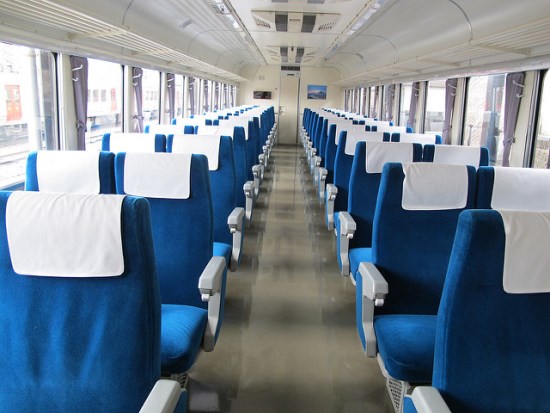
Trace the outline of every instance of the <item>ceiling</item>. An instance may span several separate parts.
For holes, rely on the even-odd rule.
[[[498,70],[504,68],[550,67],[550,8],[547,0],[531,0],[524,2],[511,0],[195,0],[0,0],[0,40],[32,45],[87,56],[95,56],[120,62],[239,83],[253,78],[261,65],[310,66],[335,69],[339,74],[338,84],[344,87],[392,82],[399,80],[453,75],[480,70]]]

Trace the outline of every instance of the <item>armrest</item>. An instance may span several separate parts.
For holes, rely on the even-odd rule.
[[[411,396],[414,405],[418,413],[451,413],[451,411],[447,405],[439,392],[436,388],[429,386],[419,386],[421,387],[416,387]]]
[[[327,226],[328,230],[331,231],[334,229],[334,205],[336,197],[338,192],[338,188],[333,184],[327,184],[326,186],[325,209],[326,210]]]
[[[350,214],[346,211],[341,211],[338,215],[340,223],[340,232],[341,233],[337,234],[338,239],[338,243],[339,253],[342,265],[341,270],[341,275],[348,276],[350,272],[349,251],[349,240],[353,238],[356,228],[356,224]]]
[[[318,171],[318,181],[319,185],[318,190],[318,196],[322,201],[325,197],[326,177],[327,179],[328,174],[328,170],[325,168],[319,168]]]
[[[230,231],[233,235],[232,249],[232,253],[230,267],[231,271],[235,271],[237,270],[240,259],[243,237],[243,231],[245,215],[245,210],[241,207],[236,207],[229,216],[227,221]]]
[[[383,305],[385,297],[388,292],[388,286],[387,282],[373,263],[362,262],[359,266],[359,272],[362,277],[362,286],[363,294],[361,298],[362,308],[362,325],[366,346],[365,351],[368,357],[376,357],[377,348],[374,327],[374,312],[375,306],[379,306]]]
[[[259,193],[259,188],[261,184],[262,176],[262,172],[263,166],[261,165],[253,165],[252,167],[252,171],[254,179],[254,191],[253,193],[255,199]]]
[[[139,412],[142,413],[170,413],[175,411],[177,405],[181,395],[182,395],[182,389],[177,381],[161,379],[157,381]]]
[[[252,181],[248,181],[244,183],[243,189],[245,194],[246,200],[245,208],[246,226],[249,227],[253,210],[254,194],[254,184]]]
[[[208,319],[206,328],[203,339],[203,348],[205,352],[213,351],[215,345],[218,329],[218,325],[221,319],[221,305],[224,298],[221,293],[221,288],[226,267],[225,257],[212,257],[201,275],[199,279],[199,288],[202,300],[208,302]]]
[[[210,298],[221,291],[222,276],[226,266],[225,259],[224,257],[219,257],[215,256],[212,257],[200,276],[198,287],[201,293],[202,301],[207,302],[211,299]]]

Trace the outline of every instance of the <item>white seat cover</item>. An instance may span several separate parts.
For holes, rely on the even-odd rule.
[[[469,165],[473,166],[477,169],[479,167],[480,159],[480,147],[472,147],[457,145],[435,145],[433,163],[438,163],[460,165]]]
[[[503,220],[505,233],[506,233],[503,279],[503,289],[509,293],[533,293],[550,292],[550,213],[526,211],[517,211],[499,210]]]
[[[412,144],[389,142],[366,142],[366,169],[367,173],[381,173],[386,162],[398,162],[402,163],[407,162],[412,162],[414,153],[413,146]]]
[[[426,163],[403,163],[403,170],[405,177],[403,185],[402,207],[406,210],[436,210],[459,209],[466,207],[468,196],[468,174],[466,165],[453,165]]]
[[[15,272],[22,275],[62,277],[104,277],[121,275],[124,271],[121,229],[121,211],[124,195],[102,195],[68,194],[37,192],[13,192],[8,199],[6,213],[6,228],[11,261]]]
[[[367,132],[363,131],[359,133],[354,133],[348,132],[346,139],[346,143],[344,151],[346,155],[354,155],[356,146],[358,142],[383,142],[383,138],[384,134],[383,132]]]
[[[112,133],[110,136],[110,152],[116,153],[123,152],[155,152],[155,134],[131,133]]]
[[[124,180],[124,192],[129,195],[143,196],[153,198],[186,199],[190,197],[190,177],[191,159],[192,155],[188,154],[168,153],[127,153],[125,157]]]
[[[550,171],[545,169],[516,168],[502,167],[494,167],[494,180],[491,204],[491,209],[509,210],[550,211]]]
[[[100,152],[88,151],[38,151],[36,164],[38,184],[39,190],[43,192],[64,192],[75,193],[96,194],[100,194],[99,159]]]
[[[217,170],[219,166],[219,152],[221,135],[174,135],[172,145],[172,153],[199,154],[205,155],[208,158],[209,170]]]

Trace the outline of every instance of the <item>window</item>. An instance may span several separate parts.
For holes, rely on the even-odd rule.
[[[143,121],[144,129],[147,125],[154,124],[159,124],[159,119],[160,101],[159,97],[160,83],[160,73],[161,72],[147,69],[143,69],[143,84],[142,82],[144,100],[142,109],[143,113]]]
[[[188,91],[187,95],[188,103],[187,105],[189,113],[188,113],[183,117],[188,117],[197,114],[197,102],[198,102],[197,98],[196,93],[198,86],[198,79],[189,76],[188,81]]]
[[[399,108],[399,126],[408,126],[408,122],[410,106],[411,98],[412,86],[412,82],[407,83],[403,83],[401,86],[401,90]]]
[[[55,63],[54,56],[48,52],[30,48],[0,43],[0,171],[0,188],[4,188],[24,182],[27,153],[32,150],[51,149],[56,149],[58,144],[55,128],[55,103],[56,99],[55,86]]]
[[[123,76],[122,67],[120,64],[94,59],[88,59],[88,85],[93,94],[93,100],[88,99],[87,116],[86,139],[86,150],[100,150],[101,146],[101,140],[104,133],[115,132],[122,132],[122,104]],[[96,98],[99,93],[101,89],[101,99]]]
[[[533,164],[533,168],[550,168],[550,116],[546,116],[550,113],[550,71],[547,71],[543,79],[542,86],[542,90],[539,111],[539,116],[537,128]]]
[[[424,123],[424,133],[431,133],[441,135],[444,127],[445,107],[445,95],[446,89],[445,80],[428,81],[427,91],[426,108]]]
[[[370,102],[369,117],[372,118],[378,118],[379,114],[378,107],[379,109],[379,86],[373,86],[375,87],[370,87]]]
[[[184,88],[184,77],[181,75],[176,75],[175,78],[176,95],[175,96],[175,117],[183,117]]]
[[[479,76],[470,78],[468,82],[463,139],[463,144],[469,146],[483,146],[487,147],[489,152],[490,164],[495,165],[502,165],[503,137],[502,131],[504,122],[503,118],[505,78],[504,73],[499,75]]]

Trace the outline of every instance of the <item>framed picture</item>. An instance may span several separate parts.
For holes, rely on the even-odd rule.
[[[327,86],[325,85],[308,85],[307,88],[307,99],[324,100],[326,100],[327,90]]]
[[[253,98],[256,99],[271,99],[271,91],[254,91],[253,94]]]

